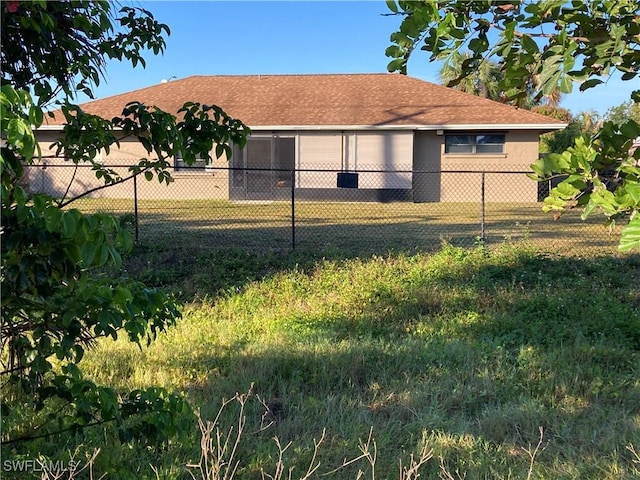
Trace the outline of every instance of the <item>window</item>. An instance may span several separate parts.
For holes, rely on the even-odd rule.
[[[504,153],[505,134],[477,134],[475,135],[445,135],[445,153],[489,154],[494,153]]]
[[[192,165],[187,165],[182,158],[182,155],[179,151],[174,158],[174,167],[176,171],[189,172],[213,172],[213,163],[211,160],[201,159],[197,155],[196,160]]]

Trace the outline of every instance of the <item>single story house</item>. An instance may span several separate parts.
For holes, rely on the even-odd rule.
[[[319,74],[300,75],[192,76],[85,103],[81,107],[87,112],[110,118],[120,115],[125,104],[135,100],[174,113],[187,101],[219,105],[232,117],[240,119],[251,128],[252,134],[243,150],[235,148],[231,159],[216,159],[212,165],[199,164],[194,168],[186,168],[179,157],[174,159],[173,172],[174,182],[162,188],[138,181],[139,198],[215,198],[225,197],[234,200],[265,200],[287,198],[293,186],[297,198],[364,201],[400,199],[413,202],[478,201],[480,175],[469,176],[468,172],[495,171],[527,172],[537,158],[540,134],[564,128],[566,124],[545,116],[400,74]],[[511,177],[508,182],[489,173],[486,180],[486,198],[491,201],[538,201],[538,186],[523,174]],[[72,195],[98,184],[90,171],[65,175],[33,176],[32,188],[52,192],[65,192],[70,181]],[[133,140],[122,142],[121,147],[100,159],[108,166],[131,165],[147,153]],[[54,122],[42,126],[36,134],[44,152],[63,128]],[[119,186],[99,191],[99,195],[117,197],[127,196]],[[48,158],[45,162],[65,164],[64,159]]]

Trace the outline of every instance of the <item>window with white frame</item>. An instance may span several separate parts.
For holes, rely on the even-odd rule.
[[[487,154],[504,153],[505,139],[505,134],[452,134],[445,136],[445,153],[460,154]]]
[[[189,172],[199,173],[204,172],[213,173],[213,164],[212,160],[201,159],[199,155],[196,157],[196,161],[191,165],[187,165],[185,161],[183,160],[182,153],[178,152],[174,158],[174,168],[176,171]]]

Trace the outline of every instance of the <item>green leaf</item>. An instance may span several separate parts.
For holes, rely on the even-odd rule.
[[[563,75],[560,82],[559,89],[562,93],[571,93],[571,92],[573,88],[573,82],[572,78],[568,75],[564,74],[566,75]],[[546,92],[548,93],[552,93],[552,91],[550,92]]]
[[[402,57],[405,50],[398,45],[390,45],[385,51],[385,56],[395,58]]]
[[[110,254],[108,245],[102,243],[97,246],[96,251],[95,264],[98,266],[102,266],[106,264],[109,258]]]
[[[537,43],[528,35],[523,35],[521,38],[521,42],[522,46],[527,52],[532,53],[539,53],[539,49]]]
[[[581,216],[581,220],[586,220],[596,207],[597,205],[593,198],[590,198],[589,201],[585,207]]]
[[[631,219],[627,225],[622,229],[620,242],[618,247],[618,251],[625,252],[635,249],[640,249],[640,215],[636,215],[633,219]]]
[[[67,363],[62,369],[63,372],[68,374],[77,380],[80,380],[83,376],[81,371],[76,364],[72,363]]]
[[[557,185],[553,190],[563,199],[573,199],[576,195],[580,193],[580,190],[565,180]]]
[[[225,145],[223,144],[220,144],[216,145],[215,153],[217,158],[221,158],[225,153]]]
[[[624,190],[631,198],[636,206],[640,205],[640,183],[627,180],[624,186]]]
[[[588,89],[603,83],[604,82],[600,79],[594,78],[582,82],[579,88],[580,91],[584,91]]]
[[[397,58],[388,63],[387,68],[389,72],[393,72],[398,71],[402,73],[406,73],[406,60],[403,58]]]
[[[630,139],[634,139],[640,136],[640,125],[634,121],[630,120],[620,126],[620,131],[625,138]]]
[[[51,369],[51,365],[45,358],[41,356],[37,356],[30,364],[31,369],[41,374],[47,372]]]
[[[76,211],[72,210],[71,211],[63,212],[61,217],[62,225],[62,232],[64,236],[68,238],[72,237],[77,234],[78,228],[78,215]]]
[[[45,223],[45,228],[50,232],[54,232],[58,230],[62,213],[59,208],[52,206],[46,208],[43,212],[43,216]]]

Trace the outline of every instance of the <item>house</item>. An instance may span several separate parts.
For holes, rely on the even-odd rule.
[[[527,172],[537,158],[540,134],[565,127],[564,122],[400,74],[321,74],[310,75],[193,76],[82,104],[83,110],[109,118],[120,115],[125,103],[136,100],[174,113],[187,101],[218,105],[234,118],[238,118],[251,128],[252,134],[243,150],[235,148],[231,159],[216,159],[211,166],[201,163],[187,170],[179,157],[174,159],[173,182],[165,189],[139,182],[139,198],[203,198],[215,191],[216,198],[269,200],[289,197],[292,186],[298,199],[326,199],[364,201],[399,199],[416,202],[478,201],[480,174],[469,180],[468,172],[495,171]],[[509,181],[487,174],[486,199],[497,201],[538,201],[537,185],[523,174],[510,177]],[[33,179],[33,186],[53,193],[65,190],[71,181],[71,193],[89,188],[97,182],[89,172],[69,174],[64,178]],[[134,163],[146,154],[134,140],[122,142],[120,149],[101,159],[105,164],[113,167]],[[50,123],[38,130],[38,139],[45,150],[60,132],[61,125]],[[100,191],[99,195],[126,196],[115,187]],[[63,159],[47,159],[48,163],[65,163]],[[233,170],[218,169],[229,165]]]

